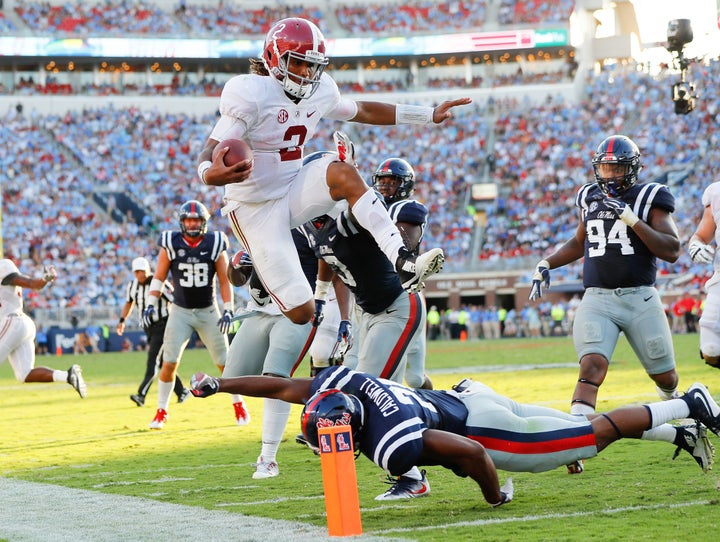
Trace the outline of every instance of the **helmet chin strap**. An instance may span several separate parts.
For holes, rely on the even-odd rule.
[[[285,75],[283,82],[283,88],[285,92],[294,98],[302,99],[310,97],[312,93],[312,84],[304,84],[297,83],[291,79],[291,75]]]

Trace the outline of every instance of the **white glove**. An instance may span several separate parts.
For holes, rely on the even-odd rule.
[[[48,266],[44,266],[43,271],[43,280],[47,283],[52,283],[57,277],[57,272],[53,264]]]
[[[712,263],[714,259],[715,249],[713,246],[703,243],[697,239],[692,239],[689,245],[689,252],[692,260],[697,263]]]
[[[356,167],[355,152],[354,145],[348,136],[344,132],[338,131],[334,131],[333,137],[340,160]]]
[[[351,321],[346,320],[342,320],[339,325],[337,340],[330,355],[331,365],[341,365],[347,352],[353,346],[354,340]]]
[[[532,284],[529,296],[529,301],[534,301],[542,297],[543,291],[543,287],[549,290],[550,283],[549,264],[546,260],[542,260],[537,265],[532,278]]]
[[[614,211],[619,219],[631,228],[640,220],[627,203],[615,198],[605,198],[603,202],[605,206]]]

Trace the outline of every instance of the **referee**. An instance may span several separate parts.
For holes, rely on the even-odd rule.
[[[139,406],[144,406],[146,396],[154,377],[159,369],[164,334],[168,316],[168,306],[173,300],[173,285],[166,281],[162,294],[157,303],[157,310],[154,317],[155,319],[148,327],[144,327],[147,336],[148,348],[146,371],[137,393],[130,395],[131,400]],[[118,335],[122,336],[125,329],[125,322],[135,304],[137,308],[139,323],[142,328],[142,315],[146,305],[146,296],[153,278],[148,260],[142,257],[133,259],[132,267],[135,277],[126,287],[126,302],[123,307],[116,331]],[[189,390],[184,387],[179,375],[176,375],[174,390],[180,403],[184,402],[190,394]]]

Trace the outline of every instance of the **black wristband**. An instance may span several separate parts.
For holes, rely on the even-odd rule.
[[[124,317],[120,317],[119,322],[121,324],[123,324],[125,322],[125,318]]]

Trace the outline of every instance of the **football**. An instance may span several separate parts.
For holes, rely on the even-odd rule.
[[[249,254],[245,250],[240,250],[233,255],[230,259],[227,270],[228,278],[231,284],[237,287],[240,287],[246,284],[253,269],[252,261]]]
[[[253,152],[250,146],[244,140],[236,139],[226,139],[228,140],[221,141],[213,150],[212,158],[213,162],[222,149],[228,148],[229,149],[225,155],[223,161],[226,166],[232,166],[242,161],[248,160],[253,158]]]

